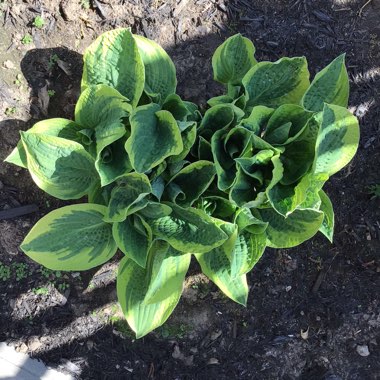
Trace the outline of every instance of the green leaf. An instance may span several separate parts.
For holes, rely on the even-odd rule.
[[[244,37],[240,34],[236,34],[228,39],[216,49],[212,59],[212,64],[214,75],[214,79],[219,82],[226,84],[230,83],[233,85],[237,85],[241,84],[241,81],[244,76],[257,62],[255,58],[254,59],[255,48],[253,44],[249,39]]]
[[[316,210],[308,209],[300,210],[296,210],[287,217],[286,218],[282,216],[273,209],[272,208],[258,210],[263,221],[268,222],[268,226],[266,230],[267,240],[267,246],[274,248],[288,248],[296,246],[309,239],[316,234],[322,223],[324,217],[323,212]]]
[[[324,103],[332,104],[344,107],[346,108],[348,104],[349,90],[349,81],[347,71],[345,65],[345,53],[336,58],[327,66],[317,74],[305,94],[302,100],[302,105],[308,110],[317,112],[322,111],[324,107]]]
[[[208,196],[203,198],[202,199],[202,208],[207,214],[217,218],[228,218],[233,215],[236,209],[236,206],[226,199],[218,196]]]
[[[183,146],[182,152],[179,154],[171,156],[168,158],[168,162],[171,163],[180,161],[186,158],[186,157],[190,151],[195,142],[197,134],[197,123],[195,122],[185,122],[188,126],[185,130],[181,132],[181,135]],[[179,122],[179,127],[181,127],[180,123],[182,122]]]
[[[112,258],[116,252],[117,248],[112,236],[112,226],[102,220],[106,210],[104,206],[92,204],[76,204],[57,209],[46,215],[37,222],[25,238],[20,248],[32,259],[50,269],[69,271],[87,270],[100,265]]]
[[[136,171],[142,173],[151,169],[159,164],[166,158],[172,155],[177,155],[181,153],[183,149],[183,144],[179,128],[173,116],[167,111],[161,111],[159,104],[149,104],[137,108],[130,118],[131,128],[131,134],[125,146],[133,167]]]
[[[147,304],[152,304],[163,301],[169,297],[174,293],[182,291],[183,283],[191,261],[191,254],[184,254],[175,250],[171,246],[167,246],[167,249],[155,249],[158,244],[158,248],[162,243],[157,242],[155,246],[153,246],[151,251],[154,255],[151,271],[151,278],[147,292],[144,301]]]
[[[359,142],[359,126],[357,118],[350,113],[347,109],[339,106],[325,104],[322,115],[322,120],[316,144],[315,150],[314,173],[325,173],[331,176],[340,170],[349,163],[354,156],[357,150]]]
[[[125,137],[117,140],[111,144],[102,149],[95,162],[95,166],[99,174],[101,181],[102,187],[112,183],[120,177],[132,171],[132,166],[128,156],[125,151]]]
[[[298,104],[309,86],[309,74],[305,57],[296,57],[294,58],[282,58],[276,62],[261,62],[256,65],[247,73],[243,79],[243,83],[248,101],[248,106],[263,105],[269,107],[277,107],[282,104]]]
[[[137,212],[145,218],[157,219],[168,215],[172,212],[172,210],[168,205],[149,201],[147,205],[142,209]]]
[[[192,163],[184,168],[173,177],[168,184],[168,186],[174,184],[181,189],[181,194],[170,200],[183,207],[187,207],[191,206],[193,202],[197,200],[210,185],[213,180],[216,173],[214,163],[207,161],[198,161],[193,163]]]
[[[132,110],[127,98],[122,95],[115,89],[109,86],[102,84],[97,85],[89,85],[81,94],[75,108],[75,122],[79,124],[83,127],[92,129],[101,126],[105,127],[111,124],[121,124],[123,127],[122,120],[127,117],[128,117]]]
[[[154,101],[161,103],[171,94],[176,92],[177,79],[176,78],[176,70],[172,61],[166,52],[157,43],[139,35],[134,35],[134,38],[137,44],[145,69],[145,84],[144,89],[148,96],[152,97]]]
[[[231,277],[234,278],[239,277],[251,271],[254,266],[259,260],[263,254],[266,246],[266,233],[256,234],[252,234],[248,231],[244,231],[238,234],[232,254],[231,267]]]
[[[125,220],[127,216],[132,214],[146,206],[148,202],[146,198],[152,191],[148,177],[144,174],[134,173],[129,173],[119,179],[117,185],[113,188],[105,220],[109,222],[121,222]]]
[[[248,129],[257,135],[259,135],[262,130],[266,127],[268,121],[274,110],[274,109],[263,106],[254,106],[248,118],[241,120],[238,126],[244,127],[244,128]]]
[[[174,289],[170,296],[160,302],[148,304],[144,302],[149,285],[149,271],[142,268],[133,261],[125,257],[120,261],[117,279],[117,294],[120,305],[130,327],[136,334],[136,338],[141,338],[156,328],[160,326],[167,320],[179,301],[182,291],[182,285],[180,289]]]
[[[195,255],[201,267],[203,273],[213,282],[214,282],[225,295],[234,301],[244,306],[246,306],[248,294],[248,287],[246,277],[246,275],[231,277],[231,265],[230,260],[232,252],[234,248],[237,236],[237,230],[233,224],[225,223],[220,226],[227,235],[228,239],[222,245],[211,250],[211,251]]]
[[[25,133],[37,133],[49,136],[59,137],[78,142],[81,140],[78,134],[81,128],[78,124],[70,120],[61,118],[52,118],[54,119],[49,119],[38,122],[31,128]],[[17,145],[17,146],[5,160],[6,162],[14,164],[22,167],[27,169],[27,158],[25,150],[21,139]]]
[[[202,211],[191,208],[186,209],[178,206],[172,203],[167,203],[172,209],[172,214],[149,222],[155,235],[160,238],[168,242],[174,248],[182,252],[199,253],[208,251],[220,245],[226,240],[227,236],[214,222],[207,214]]]
[[[212,136],[211,145],[212,152],[214,159],[215,167],[218,179],[218,188],[223,191],[225,191],[232,186],[235,179],[236,171],[236,165],[234,160],[226,153],[225,148],[224,139],[227,133],[223,130],[219,130]]]
[[[112,231],[114,239],[119,249],[129,258],[135,261],[141,267],[145,268],[150,247],[152,243],[152,233],[148,224],[138,215],[130,215],[122,222],[113,223]]]
[[[328,240],[332,243],[333,242],[334,224],[334,214],[333,207],[331,201],[327,195],[323,190],[320,190],[319,194],[321,201],[320,209],[324,214],[322,225],[321,225],[319,230],[322,234],[326,236]]]
[[[169,111],[174,117],[177,121],[183,121],[187,119],[188,118],[186,117],[191,115],[191,113],[184,102],[182,100],[177,94],[170,94],[165,100],[162,106],[162,109],[165,110]]]
[[[233,122],[234,118],[234,112],[233,107],[229,104],[220,104],[213,107],[207,110],[205,114],[199,127],[200,134],[207,138],[209,138],[216,132],[220,130],[229,126]]]
[[[136,106],[143,92],[145,79],[143,57],[140,56],[138,45],[129,29],[116,29],[104,33],[95,40],[86,50],[83,58],[84,62],[81,86],[82,91],[91,85],[104,84],[114,88],[121,94],[128,98],[132,106]]]
[[[279,144],[290,143],[289,139],[294,138],[304,129],[306,125],[313,115],[313,113],[305,110],[304,108],[294,104],[286,104],[277,108],[269,119],[265,133],[265,140],[272,144]]]
[[[264,222],[260,219],[253,215],[251,210],[247,208],[240,208],[237,212],[235,216],[235,222],[238,227],[240,233],[241,232],[246,229],[251,233],[260,234],[264,232],[268,225],[268,223]]]
[[[21,132],[21,137],[27,157],[28,168],[34,181],[40,188],[56,198],[63,199],[78,199],[87,194],[98,179],[94,166],[94,160],[81,145],[76,142],[57,137],[27,132]]]

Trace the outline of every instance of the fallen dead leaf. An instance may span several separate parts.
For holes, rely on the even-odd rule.
[[[301,329],[301,338],[305,340],[307,340],[309,336],[309,327],[305,330]]]

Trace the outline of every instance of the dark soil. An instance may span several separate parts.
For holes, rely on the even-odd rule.
[[[83,379],[294,379],[355,380],[380,379],[380,320],[379,283],[380,220],[379,201],[369,189],[380,181],[380,1],[350,0],[270,0],[169,0],[96,0],[90,1],[26,0],[22,1],[0,1],[2,27],[0,33],[0,212],[21,206],[36,205],[40,211],[17,218],[0,220],[0,274],[5,280],[0,279],[0,340],[12,343],[19,350]],[[182,300],[167,324],[136,342],[120,316],[115,294],[115,262],[85,274],[46,272],[22,254],[18,246],[30,228],[43,214],[63,204],[46,195],[35,186],[26,171],[2,162],[18,142],[18,131],[27,129],[39,119],[58,116],[71,117],[78,93],[81,74],[81,54],[86,46],[102,32],[118,26],[130,26],[132,30],[155,40],[167,49],[176,64],[179,82],[178,91],[186,99],[204,103],[208,97],[218,94],[220,87],[212,81],[211,56],[216,47],[230,34],[240,32],[254,40],[258,60],[275,60],[283,56],[306,55],[312,75],[341,53],[346,52],[351,85],[350,108],[361,120],[361,141],[357,156],[343,172],[330,180],[327,190],[335,207],[336,219],[335,242],[331,245],[319,235],[294,250],[268,250],[249,276],[250,296],[246,309],[225,298],[199,273],[199,269],[194,263]],[[41,30],[32,27],[32,21],[39,14],[47,21]],[[20,43],[22,36],[32,34],[33,42],[27,46]],[[46,90],[55,90],[55,95],[49,98]]]

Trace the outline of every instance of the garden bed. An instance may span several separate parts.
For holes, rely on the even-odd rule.
[[[196,0],[166,1],[53,1],[0,2],[4,26],[0,31],[0,209],[6,217],[12,209],[28,205],[39,211],[16,218],[0,220],[0,340],[12,343],[19,350],[83,379],[111,378],[190,379],[223,378],[260,379],[380,379],[379,350],[380,305],[378,299],[379,277],[380,225],[379,196],[374,193],[374,185],[379,184],[380,56],[380,4],[375,0],[363,7],[365,0],[293,1]],[[202,274],[194,261],[180,303],[166,324],[141,340],[135,340],[119,311],[114,288],[116,263],[121,255],[105,266],[85,273],[68,273],[46,270],[28,259],[18,247],[26,233],[40,217],[63,203],[48,196],[35,186],[27,171],[2,162],[19,140],[19,130],[26,130],[38,120],[50,117],[71,117],[79,91],[83,50],[98,35],[117,26],[127,27],[160,43],[174,60],[179,81],[178,92],[185,99],[204,104],[207,98],[219,94],[220,86],[212,81],[211,57],[216,47],[229,35],[239,32],[253,40],[258,60],[275,60],[283,56],[306,55],[311,71],[318,71],[342,52],[346,52],[351,89],[349,107],[361,122],[361,140],[358,153],[352,163],[330,181],[326,190],[334,204],[336,223],[334,244],[330,244],[320,235],[295,249],[267,250],[260,262],[248,276],[250,291],[247,309],[227,299]],[[38,15],[45,21],[41,29],[31,24]]]

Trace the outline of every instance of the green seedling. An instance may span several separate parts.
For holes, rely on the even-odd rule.
[[[24,263],[13,263],[12,266],[13,270],[15,271],[16,281],[20,281],[28,277],[28,265]]]
[[[33,26],[39,29],[42,29],[43,28],[45,24],[45,20],[40,16],[36,16],[32,24],[33,24]]]
[[[25,34],[21,40],[21,42],[23,45],[27,45],[32,43],[33,41],[33,39],[31,35],[29,34]]]
[[[49,97],[51,97],[55,96],[56,93],[55,90],[48,90],[47,92]]]
[[[4,110],[6,111],[4,112],[7,117],[8,115],[8,117],[13,115],[15,114],[17,110],[16,107],[8,107]]]
[[[4,265],[1,261],[0,263],[0,280],[4,281],[8,281],[11,277],[11,270],[10,266],[6,265]]]
[[[212,59],[214,78],[224,86],[224,92],[208,101],[208,109],[202,114],[194,103],[181,99],[176,93],[176,68],[166,52],[155,42],[131,33],[130,29],[116,29],[103,34],[85,50],[80,96],[76,105],[74,120],[57,118],[40,121],[27,131],[21,133],[21,141],[6,160],[29,170],[36,185],[50,195],[64,201],[75,200],[72,204],[52,211],[39,220],[24,239],[21,248],[31,259],[54,270],[83,271],[99,266],[112,259],[118,249],[125,254],[119,264],[116,287],[119,303],[128,323],[140,339],[166,321],[179,301],[191,259],[197,260],[203,272],[229,299],[246,306],[248,294],[247,275],[259,260],[267,247],[281,249],[299,245],[319,232],[332,241],[334,226],[333,206],[323,187],[330,177],[347,165],[356,153],[359,140],[359,122],[347,109],[349,84],[344,55],[337,57],[311,80],[305,57],[282,58],[275,62],[256,62],[254,43],[239,34],[228,38],[215,52]]]
[[[40,287],[42,288],[34,288],[33,291],[36,295],[48,295],[49,293],[49,289],[45,287]]]
[[[54,55],[50,56],[48,63],[48,69],[51,70],[52,70],[54,66],[55,66],[59,59],[59,56],[56,54],[52,54]]]
[[[368,186],[367,189],[368,192],[371,196],[371,200],[380,198],[380,184],[375,184]]]

